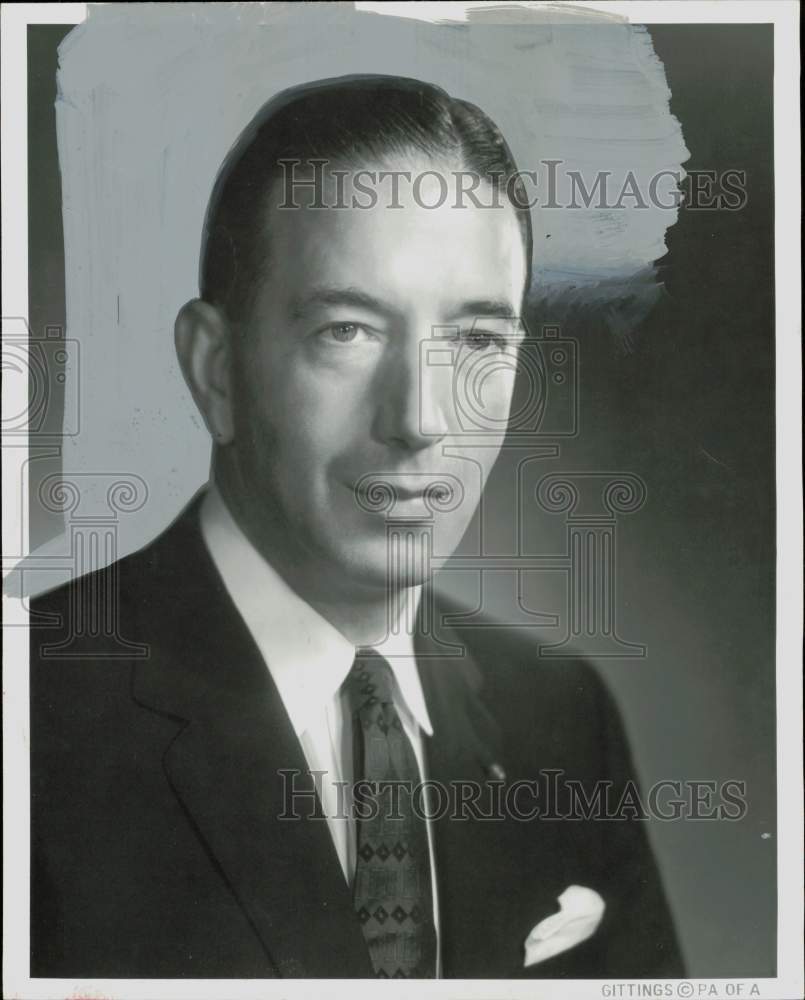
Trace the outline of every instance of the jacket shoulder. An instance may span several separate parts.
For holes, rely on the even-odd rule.
[[[621,712],[605,678],[588,658],[580,654],[551,658],[540,654],[543,644],[550,641],[535,630],[506,626],[490,618],[480,623],[475,616],[471,627],[460,624],[460,614],[453,608],[442,613],[453,623],[451,634],[466,650],[472,673],[470,683],[512,748],[531,748],[544,760],[560,761],[588,771],[599,770],[622,775],[631,769],[630,751]]]
[[[133,667],[153,661],[162,649],[176,649],[182,638],[176,635],[175,597],[188,573],[200,582],[204,545],[192,521],[192,509],[188,509],[153,542],[105,567],[76,578],[31,599],[29,625],[31,727],[34,750],[43,750],[53,742],[76,738],[103,725],[117,726],[130,710]]]
[[[563,696],[576,700],[606,696],[607,685],[596,667],[583,654],[565,649],[561,658],[545,655],[546,637],[536,629],[506,625],[489,616],[481,619],[474,616],[471,625],[461,623],[466,611],[453,603],[441,603],[440,610],[443,620],[449,623],[452,631],[477,668],[476,685],[486,690],[502,690],[519,691],[524,695],[550,692],[552,702]]]
[[[30,602],[30,627],[32,635],[47,645],[48,639],[65,638],[73,642],[76,652],[97,653],[110,645],[102,639],[126,626],[131,627],[169,612],[170,596],[179,593],[188,580],[206,579],[207,558],[198,523],[199,500],[195,500],[155,539],[138,550],[99,569],[89,572],[33,597]],[[124,644],[114,653],[125,653]]]

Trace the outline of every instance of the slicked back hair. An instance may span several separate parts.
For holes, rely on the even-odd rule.
[[[297,161],[303,166],[318,159],[362,168],[368,162],[418,154],[462,164],[460,168],[478,175],[498,191],[501,205],[509,198],[518,218],[526,254],[527,290],[531,272],[533,235],[527,199],[511,152],[495,123],[475,105],[452,97],[438,86],[413,79],[380,75],[365,75],[324,80],[285,90],[266,103],[240,136],[223,163],[216,180],[205,218],[200,265],[200,297],[223,310],[229,319],[239,323],[248,316],[255,293],[268,267],[271,223],[266,203],[274,182],[282,178],[282,161]]]

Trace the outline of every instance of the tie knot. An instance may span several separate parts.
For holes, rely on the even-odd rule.
[[[355,660],[346,681],[346,688],[354,711],[359,712],[364,708],[382,704],[393,703],[392,688],[393,679],[390,664],[372,648],[363,648],[358,650]]]

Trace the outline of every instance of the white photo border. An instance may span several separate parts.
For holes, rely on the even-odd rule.
[[[774,138],[776,347],[777,605],[778,958],[776,978],[756,979],[636,980],[647,992],[611,992],[621,984],[611,980],[438,981],[416,983],[420,997],[509,998],[564,1000],[609,996],[738,997],[797,1000],[803,996],[803,885],[802,686],[803,582],[801,387],[800,176],[798,4],[793,0],[670,0],[591,3],[524,3],[525,8],[598,10],[639,23],[761,23],[774,25]],[[3,660],[4,850],[3,996],[47,1000],[57,997],[114,998],[124,1000],[220,1000],[228,998],[376,997],[376,982],[347,980],[125,980],[31,979],[29,975],[29,761],[27,613],[22,600],[4,596],[4,659]],[[29,24],[80,24],[86,17],[86,4],[22,3],[2,7],[2,234],[3,240],[2,279],[3,317],[28,317],[27,233],[27,28]],[[19,486],[28,459],[27,445],[3,449],[3,551],[28,554]],[[474,3],[357,3],[355,8],[410,18],[460,18]],[[9,384],[3,394],[3,417],[24,412],[28,401]],[[410,996],[410,984],[388,981],[382,989],[388,998]]]

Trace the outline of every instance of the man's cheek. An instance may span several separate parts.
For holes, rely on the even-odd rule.
[[[336,472],[340,460],[349,450],[348,425],[332,417],[321,416],[315,412],[308,412],[298,415],[296,420],[289,422],[282,437],[280,467],[299,489],[318,496],[324,491],[332,491],[334,479],[338,478]]]
[[[516,377],[515,379],[514,361],[507,358],[505,362],[506,367],[502,367],[497,371],[495,376],[491,379],[490,405],[495,411],[496,418],[504,419],[509,415],[513,401]]]
[[[513,402],[515,382],[514,362],[509,357],[481,356],[467,364],[453,381],[450,388],[449,409],[454,434],[470,435],[481,433],[486,435],[492,431],[499,430],[509,417]]]

